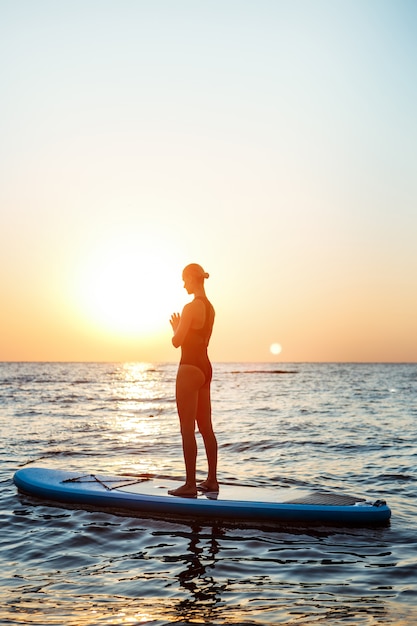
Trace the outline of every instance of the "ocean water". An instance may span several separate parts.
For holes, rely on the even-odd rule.
[[[214,364],[213,417],[219,444],[219,482],[256,486],[305,487],[386,499],[393,512],[389,526],[375,529],[279,527],[268,528],[116,515],[109,513],[52,506],[18,493],[12,481],[14,471],[28,465],[89,471],[150,473],[181,477],[184,471],[174,396],[176,364],[0,363],[0,413],[1,445],[0,624],[87,626],[106,624],[234,624],[247,625],[292,624],[413,625],[417,623],[417,364]],[[205,477],[205,457],[199,444],[199,477]]]

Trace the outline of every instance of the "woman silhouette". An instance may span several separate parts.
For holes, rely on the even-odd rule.
[[[217,492],[219,488],[217,480],[217,441],[212,427],[210,389],[212,369],[207,350],[213,327],[215,312],[205,293],[204,282],[209,276],[199,264],[189,264],[183,271],[184,287],[189,294],[194,294],[194,299],[184,307],[182,314],[174,313],[171,317],[170,322],[174,332],[172,343],[176,348],[181,347],[181,356],[176,381],[176,399],[181,431],[186,477],[185,484],[174,490],[168,492],[173,495],[184,497],[197,497],[196,470],[197,448],[195,433],[196,422],[203,439],[207,458],[208,468],[207,479],[198,485],[198,489],[204,491]]]

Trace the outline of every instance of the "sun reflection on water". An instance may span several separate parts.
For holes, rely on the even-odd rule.
[[[172,426],[172,420],[176,418],[174,388],[166,384],[166,371],[153,364],[139,362],[121,364],[113,376],[111,393],[112,397],[113,410],[111,422],[111,434],[115,439],[115,444],[121,451],[129,465],[129,469],[139,473],[158,473],[164,460],[158,456],[158,449],[166,449],[166,436]],[[132,469],[132,460],[135,465]]]
[[[164,403],[170,400],[166,387],[162,382],[161,375],[155,367],[146,363],[132,363],[130,364],[125,364],[120,368],[119,375],[115,381],[113,390],[115,405],[124,417],[128,428],[129,422],[129,418],[146,415],[148,417],[152,418],[159,414],[163,409]]]

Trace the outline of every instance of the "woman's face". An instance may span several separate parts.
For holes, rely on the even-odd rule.
[[[190,294],[194,292],[195,285],[195,281],[193,275],[189,273],[185,272],[183,275],[184,287],[186,290],[188,294]]]

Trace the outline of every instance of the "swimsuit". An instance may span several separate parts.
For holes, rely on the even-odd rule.
[[[190,328],[185,338],[181,347],[181,354],[180,365],[191,365],[200,369],[204,375],[206,385],[210,383],[212,376],[212,367],[208,357],[207,348],[211,336],[214,319],[214,310],[207,298],[201,297],[196,297],[195,300],[202,300],[205,305],[205,320],[203,326],[198,329]]]

